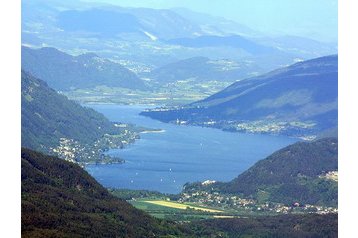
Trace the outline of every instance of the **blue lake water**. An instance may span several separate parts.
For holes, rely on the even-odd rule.
[[[186,182],[191,182],[208,180],[229,181],[236,177],[259,160],[265,158],[273,152],[298,140],[281,136],[276,136],[225,132],[217,129],[188,126],[181,126],[159,122],[139,115],[141,111],[148,107],[142,106],[100,105],[87,105],[102,113],[111,120],[127,123],[132,123],[151,128],[160,128],[166,132],[141,134],[141,139],[123,149],[114,149],[107,153],[118,156],[126,160],[125,164],[99,165],[89,165],[85,169],[103,185],[107,187],[153,190],[168,193],[179,193]]]

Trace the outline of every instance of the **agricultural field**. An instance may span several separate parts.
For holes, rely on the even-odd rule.
[[[142,202],[145,202],[158,205],[161,206],[169,207],[179,209],[192,209],[206,212],[215,213],[222,213],[223,211],[215,209],[206,208],[204,207],[194,206],[192,205],[175,202],[159,200],[150,201],[152,200],[146,201],[145,200]]]
[[[237,214],[232,214],[225,211],[212,208],[208,207],[199,206],[195,204],[187,203],[181,203],[173,201],[159,200],[139,199],[129,201],[133,206],[139,209],[143,210],[147,212],[153,216],[158,218],[167,219],[178,221],[188,221],[204,219],[215,218],[228,218],[237,217]]]

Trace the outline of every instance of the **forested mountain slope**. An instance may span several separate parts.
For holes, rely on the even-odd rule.
[[[91,53],[84,54],[77,56],[73,56],[60,51],[54,48],[47,47],[38,49],[33,49],[22,46],[22,57],[21,61],[22,69],[29,72],[33,75],[46,81],[49,86],[57,90],[67,90],[79,88],[89,88],[103,85],[111,87],[122,87],[132,89],[146,89],[144,82],[136,76],[136,74],[119,64],[106,59],[102,58],[95,54]]]
[[[338,142],[337,138],[325,138],[311,142],[298,142],[292,145],[286,147],[259,161],[246,171],[241,174],[236,178],[229,182],[217,182],[209,186],[204,186],[200,183],[186,186],[186,191],[201,189],[209,190],[213,189],[221,193],[235,194],[239,194],[245,197],[253,198],[262,202],[266,201],[282,203],[290,205],[294,203],[338,207],[338,184],[337,180],[338,172]]]
[[[101,114],[90,108],[84,107],[77,103],[68,99],[64,96],[59,94],[54,90],[47,86],[45,82],[32,76],[26,72],[22,70],[21,81],[21,139],[22,146],[44,152],[49,154],[53,154],[72,161],[85,162],[90,162],[99,161],[102,153],[106,148],[112,147],[117,148],[122,147],[122,141],[125,140],[129,142],[137,138],[137,134],[127,128],[121,128],[117,127],[105,117]]]
[[[22,212],[21,217],[22,233],[22,237],[129,237],[160,237],[171,234],[175,235],[181,233],[180,229],[174,224],[170,224],[164,221],[160,221],[133,207],[125,201],[114,197],[84,170],[78,165],[53,157],[47,156],[31,150],[26,149],[22,149],[21,154],[21,204]]]
[[[142,114],[165,122],[180,122],[184,124],[211,126],[227,130],[285,134],[294,135],[316,135],[320,132],[337,126],[338,116],[338,55],[332,55],[302,62],[256,77],[238,81],[225,89],[205,99],[180,108],[156,109],[143,112]]]

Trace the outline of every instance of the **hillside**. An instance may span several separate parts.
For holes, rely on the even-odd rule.
[[[136,209],[123,200],[114,197],[104,188],[93,179],[90,175],[77,165],[54,157],[50,157],[27,149],[22,149],[21,154],[21,223],[22,237],[160,237],[165,234],[179,234],[180,230],[176,226],[163,221],[156,220],[145,213]]]
[[[180,124],[188,124],[210,126],[232,131],[240,131],[281,134],[301,136],[306,135],[316,135],[320,132],[337,126],[338,112],[338,56],[334,55],[301,62],[260,76],[239,81],[231,85],[225,89],[203,100],[178,108],[153,109],[141,114],[165,122],[180,122]]]
[[[103,6],[101,7],[79,11],[75,10],[63,11],[58,14],[56,23],[62,30],[73,32],[86,32],[90,35],[101,35],[101,37],[105,37],[114,38],[118,36],[124,37],[125,35],[130,33],[134,39],[149,40],[155,40],[158,38],[163,38],[165,39],[177,37],[182,35],[187,36],[193,36],[196,31],[202,32],[199,26],[191,22],[172,11],[164,9],[132,8],[123,8],[116,6]]]
[[[193,57],[168,64],[158,68],[151,71],[148,77],[162,83],[172,83],[177,81],[190,80],[194,82],[199,82],[203,83],[214,80],[217,81],[222,81],[231,83],[237,80],[245,78],[250,76],[259,70],[258,67],[246,62],[239,63],[231,60],[211,60],[206,57]]]
[[[200,184],[194,184],[186,186],[185,191],[201,189],[218,191],[225,194],[240,194],[247,198],[253,198],[262,202],[268,201],[289,204],[295,203],[337,207],[338,203],[338,184],[334,175],[338,170],[338,140],[335,138],[326,138],[311,142],[299,142],[284,148],[274,153],[265,159],[259,161],[246,171],[241,174],[236,178],[229,182],[218,182],[208,186]]]
[[[45,82],[32,76],[26,72],[22,70],[21,79],[21,139],[22,146],[25,147],[57,155],[67,159],[92,160],[97,160],[98,154],[102,150],[107,147],[108,142],[112,141],[116,146],[121,147],[121,142],[111,137],[110,135],[122,135],[125,128],[118,128],[111,122],[101,114],[92,109],[84,107],[74,102],[69,100],[64,96],[59,94],[54,90],[47,86]],[[119,140],[126,139],[119,137]],[[96,153],[91,153],[93,149]]]
[[[103,85],[111,87],[122,87],[132,89],[146,89],[145,83],[132,72],[119,64],[100,57],[92,53],[83,54],[78,56],[73,56],[60,51],[54,48],[47,48],[33,49],[22,46],[22,56],[21,61],[22,69],[29,72],[36,77],[46,80],[49,86],[57,90],[66,90],[80,88],[89,88]]]
[[[239,238],[253,237],[256,238],[269,238],[273,237],[278,238],[334,238],[338,237],[338,215],[334,214],[322,215],[311,214],[307,215],[289,215],[267,216],[253,218],[249,219],[245,218],[239,219],[211,219],[190,223],[190,229],[194,231],[194,237],[216,237]]]
[[[287,215],[238,219],[212,219],[204,221],[199,221],[182,225],[178,225],[164,220],[158,220],[135,208],[125,201],[115,197],[99,184],[85,171],[77,165],[57,158],[44,155],[28,149],[21,149],[21,227],[22,237],[124,237],[128,238],[135,237],[220,237],[245,237],[249,235],[255,237],[267,237],[267,233],[274,237],[286,237],[294,232],[294,237],[337,237],[337,215],[333,214],[327,215]]]

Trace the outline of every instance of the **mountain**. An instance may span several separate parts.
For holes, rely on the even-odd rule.
[[[137,209],[125,201],[117,198],[112,195],[85,171],[78,165],[53,157],[47,156],[31,150],[25,149],[21,149],[21,225],[22,237],[161,237],[164,235],[174,235],[182,233],[176,225],[168,223],[164,221],[160,221]]]
[[[266,37],[260,38],[254,38],[255,42],[281,50],[285,52],[295,54],[302,57],[307,58],[315,58],[319,57],[323,55],[328,55],[337,54],[338,51],[336,43],[323,43],[316,40],[311,39],[303,37],[286,35],[287,36],[283,36],[271,38]]]
[[[44,152],[58,155],[62,154],[64,158],[71,158],[74,160],[90,160],[108,146],[109,141],[121,148],[121,141],[126,138],[119,137],[120,141],[114,140],[116,135],[121,135],[123,130],[128,128],[118,128],[111,122],[101,114],[90,108],[83,107],[75,102],[69,100],[64,96],[59,94],[54,90],[48,87],[45,82],[32,76],[26,72],[22,70],[21,79],[21,140],[22,146]],[[97,160],[97,157],[92,160]]]
[[[128,8],[102,3],[97,3],[93,2],[84,4],[79,1],[74,1],[70,3],[41,1],[22,2],[22,8],[23,30],[30,32],[36,28],[38,23],[45,23],[38,33],[51,29],[53,33],[57,33],[59,29],[68,35],[75,34],[81,37],[91,37],[98,36],[103,39],[132,37],[132,39],[152,41],[158,39],[168,39],[180,37],[190,37],[202,32],[200,26],[173,11],[165,9],[135,8]]]
[[[171,10],[175,12],[185,18],[193,22],[198,25],[205,34],[206,35],[215,35],[220,36],[236,34],[246,36],[258,36],[262,34],[244,25],[228,19],[222,17],[214,16],[207,14],[194,11],[184,8],[173,8],[169,10]]]
[[[206,57],[193,57],[168,64],[158,68],[151,71],[148,77],[162,83],[174,82],[179,81],[186,80],[190,79],[196,82],[202,82],[204,83],[212,80],[219,81],[233,82],[240,79],[247,77],[257,72],[258,68],[248,62],[244,62],[240,63],[232,60],[211,60]]]
[[[22,47],[22,57],[21,59],[22,69],[29,72],[35,76],[43,79],[52,87],[58,90],[67,90],[75,88],[88,88],[103,85],[111,87],[121,87],[133,89],[146,89],[144,82],[140,79],[135,74],[119,64],[100,57],[92,53],[83,54],[78,56],[73,56],[60,51],[54,48],[49,48],[33,49],[26,47]]]
[[[129,34],[143,40],[163,40],[181,37],[194,37],[200,35],[219,35],[238,32],[247,35],[255,35],[254,31],[245,26],[221,17],[214,17],[207,14],[200,13],[181,8],[173,9],[132,8],[123,7],[105,4],[100,4],[90,3],[87,7],[75,2],[67,4],[59,3],[50,4],[39,1],[33,3],[23,3],[25,12],[23,14],[25,24],[27,23],[32,20],[36,21],[41,20],[42,12],[52,15],[51,23],[53,27],[57,27],[69,33],[71,32],[82,33],[86,36],[100,35],[101,38],[110,38],[123,37]],[[34,8],[35,13],[26,10]],[[30,27],[26,24],[25,27]]]
[[[190,37],[194,36],[198,34],[202,34],[200,27],[194,22],[180,15],[175,12],[168,9],[162,9],[140,8],[120,8],[119,11],[123,11],[136,17],[141,25],[141,29],[146,35],[148,40],[156,41],[157,40],[163,40],[185,36]]]
[[[218,182],[209,186],[199,185],[202,189],[219,191],[221,193],[236,194],[240,194],[245,197],[253,198],[262,202],[264,201],[277,202],[292,205],[293,203],[338,207],[338,184],[336,179],[338,168],[338,140],[335,138],[325,138],[311,142],[298,142],[292,145],[286,147],[259,161],[246,171],[241,174],[236,178],[229,182]],[[188,191],[197,189],[198,184],[186,186],[185,190]]]
[[[193,38],[181,38],[173,39],[166,41],[166,43],[176,45],[187,47],[197,48],[210,47],[230,47],[234,48],[241,49],[251,54],[270,54],[277,53],[279,50],[262,45],[238,35],[224,36],[205,35]]]
[[[31,47],[54,47],[67,52],[93,52],[100,56],[113,60],[122,64],[139,74],[158,67],[181,60],[194,57],[207,57],[214,60],[225,59],[254,64],[264,71],[257,71],[261,73],[296,62],[296,60],[305,59],[336,53],[338,48],[334,45],[306,40],[270,38],[243,25],[224,18],[196,12],[185,9],[170,9],[134,8],[121,7],[98,2],[89,2],[84,4],[79,1],[64,2],[54,1],[32,0],[34,1],[22,1],[22,44]]]
[[[171,108],[155,109],[142,112],[143,115],[165,122],[178,122],[185,124],[212,126],[226,130],[284,134],[300,136],[305,135],[314,135],[327,129],[337,127],[338,111],[338,55],[333,55],[300,62],[290,66],[276,70],[260,76],[239,81],[231,85],[225,89],[203,100],[178,108]]]
[[[124,13],[106,10],[96,9],[82,11],[72,10],[60,12],[58,16],[57,23],[60,28],[66,31],[79,31],[86,32],[94,34],[98,34],[104,37],[114,37],[118,34],[122,33],[135,32],[139,32],[141,27],[139,21],[132,15]]]
[[[94,8],[87,10],[72,10],[60,12],[57,18],[57,24],[62,30],[73,32],[84,32],[94,34],[98,34],[102,37],[123,37],[127,33],[135,34],[138,36],[144,36],[147,40],[168,39],[183,36],[194,36],[194,33],[202,32],[201,31],[200,27],[176,13],[172,11],[163,9],[135,8],[108,7],[104,6],[102,7]]]

